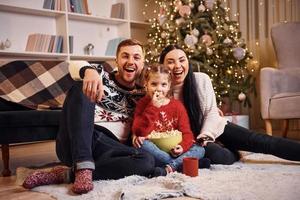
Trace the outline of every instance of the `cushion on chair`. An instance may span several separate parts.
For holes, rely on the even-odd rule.
[[[300,100],[300,92],[297,92],[293,93],[280,93],[273,96],[270,101],[269,111],[269,115],[271,119],[294,119],[299,118],[300,108],[300,104],[299,106]]]

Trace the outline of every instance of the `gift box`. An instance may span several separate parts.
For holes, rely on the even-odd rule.
[[[233,123],[243,127],[249,129],[249,116],[247,115],[228,115],[223,117],[225,118],[229,121]]]

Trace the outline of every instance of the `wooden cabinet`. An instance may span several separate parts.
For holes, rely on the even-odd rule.
[[[68,8],[69,0],[60,0],[61,4],[61,10],[57,10],[43,9],[44,0],[0,0],[0,22],[1,26],[0,41],[5,42],[7,38],[11,43],[10,48],[1,48],[0,53],[0,58],[5,59],[9,58],[16,59],[43,59],[66,60],[112,60],[115,56],[106,56],[105,53],[109,40],[120,37],[127,38],[134,38],[139,40],[144,43],[146,42],[146,35],[149,25],[145,21],[145,16],[141,13],[144,9],[144,5],[147,0],[87,0],[89,10],[90,14],[83,14],[71,12]],[[25,51],[26,46],[29,35],[35,33],[54,35],[59,35],[63,36],[63,47],[61,53],[33,52]],[[115,18],[111,18],[111,6],[116,3],[124,3],[124,19]],[[93,54],[88,56],[84,48],[90,43],[94,45]],[[73,52],[70,54],[69,45],[69,36],[73,36]]]

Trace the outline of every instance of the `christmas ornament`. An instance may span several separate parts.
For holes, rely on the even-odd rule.
[[[167,36],[167,34],[164,30],[161,34],[161,38],[165,39]]]
[[[242,91],[238,96],[239,101],[244,101],[246,98],[246,96]]]
[[[197,37],[199,36],[199,32],[198,29],[194,28],[191,32],[191,34]]]
[[[159,16],[158,20],[160,25],[162,26],[165,22],[167,18],[165,15],[160,15],[162,16]]]
[[[203,12],[205,11],[206,7],[201,3],[198,7],[198,11]]]
[[[201,38],[202,44],[203,42],[206,46],[210,46],[212,43],[212,39],[210,35],[205,34],[205,36],[204,34]]]
[[[174,4],[177,9],[179,9],[182,5],[182,4],[181,0],[176,0]]]
[[[191,8],[189,6],[185,5],[184,6],[180,6],[179,9],[179,13],[181,17],[189,16],[191,13]]]
[[[181,17],[181,18],[176,19],[175,22],[178,26],[185,21],[184,18]]]
[[[187,34],[184,40],[184,43],[189,47],[194,46],[198,41],[197,37],[196,37],[193,35]]]
[[[246,53],[246,50],[240,47],[237,47],[233,49],[233,55],[236,59],[240,61],[241,60],[245,57]]]
[[[232,44],[232,40],[230,38],[226,37],[223,42],[225,44]]]
[[[214,2],[216,1],[212,0],[205,0],[205,4],[208,9],[212,10],[213,8]]]
[[[194,3],[190,2],[189,5],[190,8],[194,8],[195,4],[194,6]]]
[[[207,56],[208,55],[212,55],[213,54],[213,50],[211,48],[207,48],[206,51]]]

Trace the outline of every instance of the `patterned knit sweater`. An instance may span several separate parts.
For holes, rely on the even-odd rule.
[[[135,108],[137,101],[144,95],[144,91],[139,87],[132,89],[127,88],[121,85],[116,81],[113,73],[109,73],[102,70],[102,77],[104,89],[104,96],[99,103],[96,104],[95,109],[95,119],[94,117],[95,124],[106,128],[112,132],[121,142],[125,142],[128,138],[130,131],[132,122],[133,112]],[[90,64],[86,62],[80,61],[71,61],[69,69],[70,73],[73,79],[77,80],[81,80],[79,73],[80,68],[83,66],[89,66]]]
[[[168,104],[158,108],[153,105],[149,96],[146,96],[138,101],[134,115],[134,119],[133,123],[132,132],[137,136],[142,136],[144,137],[149,135],[153,130],[159,132],[163,132],[173,130],[178,130],[182,132],[183,139],[180,144],[183,148],[183,151],[186,152],[192,145],[194,143],[193,134],[191,130],[188,115],[182,103],[179,101],[172,98]]]

